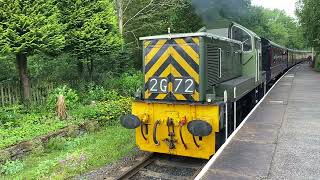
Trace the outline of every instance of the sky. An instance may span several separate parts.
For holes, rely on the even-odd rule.
[[[299,0],[252,0],[252,5],[256,5],[266,7],[264,8],[275,9],[279,9],[283,10],[289,15],[292,17],[296,17],[295,14],[295,3]]]

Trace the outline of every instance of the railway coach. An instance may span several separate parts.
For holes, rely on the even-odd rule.
[[[265,41],[248,29],[236,23],[226,22],[210,28],[202,28],[199,32],[193,33],[160,35],[140,38],[143,42],[143,59],[144,87],[136,93],[135,100],[132,105],[132,114],[121,117],[121,124],[128,129],[136,129],[136,142],[140,150],[200,158],[209,159],[224,142],[228,136],[232,133],[257,102],[262,98],[266,91],[267,76],[263,62],[261,41]],[[273,74],[280,74],[287,68],[283,66],[280,71]]]

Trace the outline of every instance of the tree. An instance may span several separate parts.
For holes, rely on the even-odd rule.
[[[108,0],[60,0],[56,2],[61,13],[59,19],[65,26],[64,32],[66,40],[66,45],[65,52],[69,53],[74,58],[77,60],[78,67],[80,76],[83,76],[85,65],[90,78],[91,78],[95,68],[94,60],[103,56],[105,59],[104,63],[111,65],[111,62],[106,61],[112,53],[117,53],[119,50],[123,42],[121,37],[118,32],[117,25],[117,20],[113,6],[113,3]]]
[[[307,41],[310,46],[314,47],[318,50],[320,50],[320,30],[319,32],[320,26],[320,10],[319,12],[320,5],[320,1],[316,0],[300,0],[297,4],[297,15],[299,19],[300,24],[301,24]]]
[[[50,53],[56,53],[64,47],[64,37],[61,33],[62,31],[62,27],[58,22],[57,17],[58,11],[54,4],[49,0],[0,0],[0,50],[2,54],[11,54],[15,56],[16,60],[16,64],[23,89],[23,97],[25,101],[29,101],[30,97],[30,88],[27,61],[29,56],[39,52]]]

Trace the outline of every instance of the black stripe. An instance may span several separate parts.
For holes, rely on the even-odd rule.
[[[187,77],[193,77],[191,76],[183,69],[179,63],[178,64],[174,58],[173,57],[171,63],[182,76]],[[199,85],[196,81],[195,83],[196,87],[197,90],[199,86]]]
[[[172,58],[171,57],[170,55],[168,58],[158,69],[152,76],[156,76],[156,77],[160,76],[163,71],[166,70],[166,69],[170,64]]]
[[[145,55],[146,55],[152,50],[153,46],[155,46],[158,42],[160,40],[156,39],[154,40],[149,40],[152,42],[146,47],[145,48]]]
[[[197,53],[199,54],[199,45],[194,41],[192,37],[186,37],[188,38],[184,38],[184,40],[187,44],[188,45]]]
[[[160,94],[154,93],[152,93],[149,97],[148,99],[154,99]]]
[[[170,73],[168,77],[169,81],[173,83],[173,79],[176,78]]]
[[[184,41],[189,44],[190,43],[194,43],[193,39],[191,38],[193,37],[187,37],[183,39],[185,40]]]
[[[188,45],[197,53],[199,54],[199,46],[195,43],[193,44]]]
[[[156,93],[154,93],[150,95],[148,99],[158,100],[155,98],[160,94]],[[169,93],[162,99],[160,100],[163,100],[168,99],[169,95]]]
[[[188,94],[183,94],[184,97],[189,101],[194,101],[194,97],[193,99],[192,95]]]
[[[167,50],[170,46],[166,44],[166,45],[163,46],[156,54],[149,62],[145,67],[145,72],[148,72],[152,67],[153,66],[156,64],[159,59]]]
[[[175,94],[170,93],[171,96],[170,96],[172,100],[173,101],[177,101],[177,98],[173,95]]]
[[[182,57],[192,68],[195,72],[199,74],[199,66],[185,51],[179,46],[175,46],[174,48]]]

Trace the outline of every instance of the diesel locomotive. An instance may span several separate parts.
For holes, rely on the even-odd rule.
[[[136,129],[136,143],[141,150],[145,151],[208,159],[212,156],[266,92],[269,84],[282,74],[289,68],[302,61],[308,59],[310,52],[306,51],[297,51],[285,48],[259,36],[250,30],[234,22],[223,22],[211,28],[203,28],[196,33],[170,34],[140,38],[143,42],[143,61],[144,87],[136,93],[136,98],[132,105],[132,114],[121,117],[120,121],[123,126],[129,129]]]

